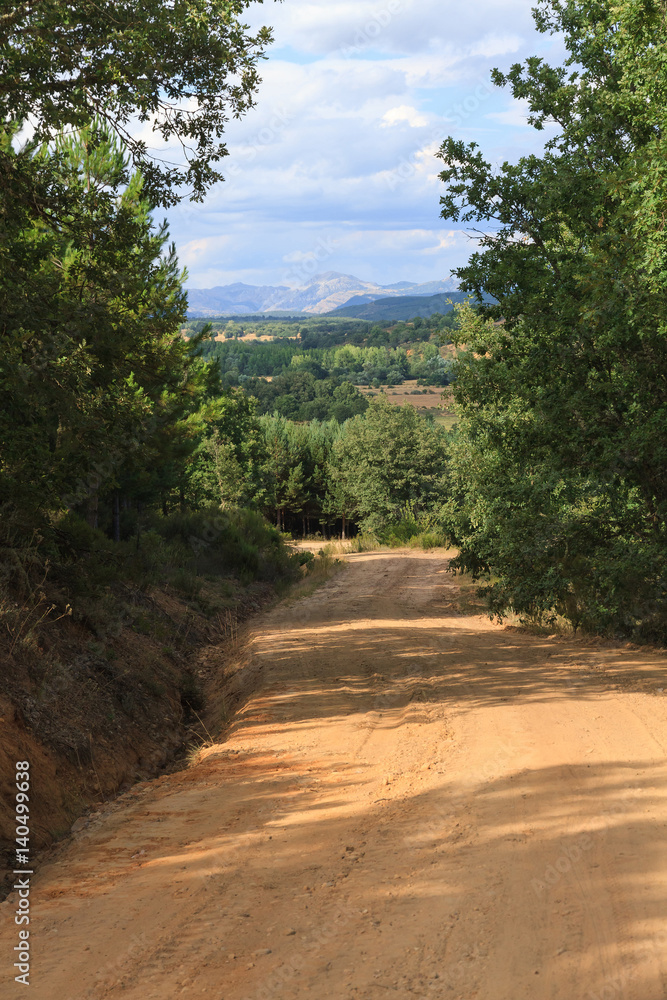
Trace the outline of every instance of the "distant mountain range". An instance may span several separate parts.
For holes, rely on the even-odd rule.
[[[353,276],[330,271],[313,276],[302,288],[292,288],[285,286],[255,286],[239,283],[207,289],[192,289],[188,291],[188,316],[195,318],[225,315],[240,315],[264,312],[300,312],[314,315],[329,313],[351,303],[357,307],[380,299],[404,297],[423,297],[455,291],[457,287],[456,281],[452,279],[422,283],[400,282],[384,286],[364,281]]]

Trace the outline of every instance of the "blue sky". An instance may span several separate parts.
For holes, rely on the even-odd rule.
[[[504,68],[533,54],[558,64],[564,58],[561,41],[535,32],[529,4],[520,0],[469,0],[465,4],[441,0],[286,0],[281,4],[270,2],[251,6],[246,17],[252,25],[273,24],[275,41],[264,64],[257,106],[242,121],[230,123],[225,136],[230,154],[223,163],[226,181],[213,188],[202,205],[184,204],[169,211],[168,220],[181,263],[189,269],[188,287],[199,288],[232,283],[301,285],[313,271],[335,270],[384,284],[401,280],[428,281],[449,277],[451,269],[464,263],[474,245],[463,229],[439,218],[440,162],[434,155],[443,137],[449,134],[478,143],[494,164],[540,149],[545,137],[525,124],[525,110],[489,82],[492,67]]]

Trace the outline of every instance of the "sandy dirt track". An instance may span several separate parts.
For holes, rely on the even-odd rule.
[[[275,607],[258,622],[247,656],[261,669],[260,685],[236,718],[226,741],[211,748],[199,764],[126,793],[45,864],[33,882],[31,936],[33,952],[30,995],[34,1000],[169,1000],[183,996],[213,1000],[435,998],[454,1000],[665,1000],[667,996],[667,692],[666,656],[605,644],[534,636],[457,611],[457,587],[442,554],[378,552],[353,556],[343,571],[313,595]],[[23,997],[26,988],[12,982],[15,896],[0,908],[1,997]]]

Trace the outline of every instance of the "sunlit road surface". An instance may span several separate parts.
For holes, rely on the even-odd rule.
[[[207,749],[198,765],[137,787],[109,807],[42,866],[31,885],[31,1000],[170,1000],[182,996],[214,1000],[432,998],[456,1000],[664,1000],[667,996],[667,685],[665,655],[606,644],[535,635],[494,625],[485,616],[462,614],[446,554],[405,552],[352,555],[345,570],[311,596],[282,604],[256,621],[244,657],[261,669],[259,685],[240,711],[225,740]],[[15,896],[0,911],[2,998],[24,997],[26,987],[14,983]]]

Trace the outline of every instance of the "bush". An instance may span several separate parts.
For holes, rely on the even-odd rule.
[[[243,509],[226,511],[211,508],[203,511],[173,514],[156,521],[156,528],[166,539],[179,544],[187,564],[199,575],[231,575],[246,583],[256,580],[271,581],[293,577],[299,562],[286,548],[278,531],[257,512]]]
[[[435,514],[424,512],[415,513],[415,504],[409,503],[402,508],[400,519],[389,524],[379,535],[380,541],[384,544],[393,547],[408,546],[412,548],[418,548],[429,549],[447,546],[449,539],[441,527]]]
[[[0,628],[13,644],[26,641],[38,628],[71,613],[97,635],[115,634],[128,615],[128,587],[145,592],[154,587],[169,586],[209,616],[221,607],[238,586],[260,581],[274,584],[291,582],[300,576],[300,563],[310,563],[310,554],[291,555],[278,531],[253,510],[224,511],[214,510],[164,515],[153,514],[142,517],[145,529],[130,540],[114,542],[102,531],[91,527],[83,518],[71,512],[63,515],[29,545],[16,548],[6,526],[0,525]],[[207,584],[216,584],[213,593]]]
[[[425,531],[413,537],[410,541],[410,547],[417,548],[417,547],[428,550],[435,548],[444,548],[448,547],[448,540],[443,531],[435,530],[430,531]]]
[[[411,517],[402,517],[399,521],[389,525],[384,531],[378,533],[381,542],[394,547],[398,547],[408,544],[413,538],[419,534],[421,530],[417,522]]]

